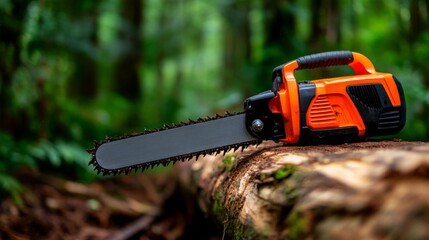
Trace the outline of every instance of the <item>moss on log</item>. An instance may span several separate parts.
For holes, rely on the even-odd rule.
[[[300,146],[285,146],[273,143],[265,143],[257,147],[251,147],[242,152],[229,152],[224,156],[207,156],[190,165],[186,181],[198,198],[200,207],[217,222],[228,239],[414,239],[429,239],[429,143],[392,141],[374,141],[336,145]]]

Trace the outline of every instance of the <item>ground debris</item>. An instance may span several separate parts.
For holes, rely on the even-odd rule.
[[[144,174],[108,178],[87,184],[67,180],[54,176],[26,170],[18,174],[18,178],[22,181],[27,189],[23,195],[23,205],[18,207],[8,198],[3,199],[0,206],[0,239],[17,239],[21,240],[32,239],[78,239],[82,240],[113,239],[179,239],[188,236],[192,236],[191,230],[195,222],[201,229],[202,223],[207,222],[202,215],[198,215],[195,205],[189,197],[183,198],[175,176],[170,173]],[[209,235],[216,237],[216,231],[209,231]],[[200,234],[204,231],[195,231]],[[206,237],[196,234],[202,238]]]

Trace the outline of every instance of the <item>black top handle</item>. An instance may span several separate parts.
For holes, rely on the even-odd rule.
[[[333,66],[346,65],[354,61],[353,53],[350,51],[332,51],[330,52],[326,52],[314,54],[309,55],[301,57],[296,60],[298,64],[298,68],[295,70],[304,69],[311,69],[325,67]]]
[[[279,88],[279,83],[289,81],[297,82],[294,76],[294,70],[311,69],[320,68],[332,66],[338,66],[347,65],[351,67],[354,71],[354,75],[371,74],[376,73],[374,66],[370,60],[365,56],[359,53],[350,51],[331,51],[329,52],[325,52],[303,56],[296,59],[285,64],[280,65],[273,69],[272,75],[273,87],[273,91],[276,92]]]

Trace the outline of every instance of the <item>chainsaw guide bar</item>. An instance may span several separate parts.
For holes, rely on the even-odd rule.
[[[183,161],[207,155],[225,153],[231,150],[243,149],[251,145],[257,145],[262,141],[248,133],[245,127],[245,113],[230,113],[228,112],[224,115],[217,115],[213,117],[207,117],[171,125],[165,125],[160,129],[146,130],[141,133],[121,136],[116,138],[108,137],[104,140],[100,142],[94,142],[94,148],[87,151],[93,156],[88,165],[93,165],[98,174],[107,175],[128,174],[133,171],[141,171],[161,165],[165,166],[178,161]]]

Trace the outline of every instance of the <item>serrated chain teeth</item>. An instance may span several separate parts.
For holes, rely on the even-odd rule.
[[[89,149],[86,151],[92,155],[92,157],[88,164],[94,166],[94,170],[97,174],[108,175],[114,175],[125,174],[127,175],[133,171],[135,172],[139,171],[143,172],[149,169],[160,165],[167,166],[171,163],[174,164],[179,161],[183,162],[188,161],[196,157],[196,161],[200,156],[204,157],[207,155],[217,155],[221,153],[224,155],[230,150],[237,151],[241,147],[242,152],[246,148],[252,145],[258,146],[262,141],[258,139],[238,144],[229,145],[229,146],[218,147],[189,154],[163,159],[148,163],[144,163],[127,167],[116,169],[105,169],[99,165],[95,158],[96,151],[102,144],[127,138],[137,136],[148,134],[175,128],[194,124],[231,116],[242,113],[235,113],[225,112],[224,116],[217,114],[213,117],[199,118],[196,120],[189,119],[189,122],[182,122],[175,124],[164,124],[163,128],[149,129],[144,129],[144,131],[140,133],[134,133],[127,135],[120,136],[115,138],[106,136],[105,140],[99,141],[94,141],[94,148]]]

